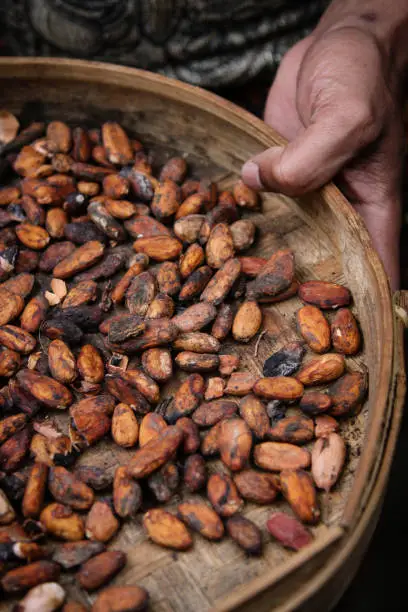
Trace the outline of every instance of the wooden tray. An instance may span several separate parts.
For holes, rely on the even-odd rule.
[[[316,540],[309,548],[294,555],[270,540],[265,529],[266,519],[273,508],[285,506],[282,501],[268,508],[247,504],[245,513],[261,527],[265,535],[265,553],[260,559],[247,559],[230,539],[214,544],[197,537],[192,552],[175,554],[158,547],[148,541],[138,521],[125,525],[110,545],[128,552],[128,564],[113,583],[118,584],[141,584],[150,591],[153,611],[193,612],[212,610],[328,610],[339,598],[355,573],[378,518],[400,422],[405,387],[401,339],[403,323],[394,316],[394,308],[385,273],[360,219],[334,186],[330,185],[307,197],[292,199],[276,194],[264,195],[263,213],[252,216],[261,233],[254,254],[267,257],[277,248],[286,245],[295,250],[298,280],[315,278],[343,283],[351,289],[365,341],[362,355],[348,360],[355,369],[365,362],[369,369],[369,397],[360,414],[342,424],[342,432],[349,446],[349,458],[339,486],[331,493],[320,496],[323,522],[314,531]],[[228,102],[202,90],[146,72],[111,65],[69,60],[0,58],[0,76],[3,108],[32,119],[62,119],[73,124],[93,125],[108,119],[117,120],[132,134],[151,146],[158,164],[169,154],[183,153],[193,171],[217,180],[225,189],[236,180],[243,162],[266,147],[283,141],[276,133],[250,114]],[[240,349],[244,366],[258,373],[265,358],[295,335],[293,317],[301,302],[295,298],[265,309],[265,326],[269,333],[260,343],[258,356],[254,357],[254,342]],[[106,443],[85,454],[84,460],[109,467],[126,458],[125,451],[114,450]],[[64,579],[71,596],[84,602],[93,600],[77,590],[73,575]],[[405,308],[404,296],[399,295],[394,298]],[[2,604],[0,610],[10,609],[10,604]]]

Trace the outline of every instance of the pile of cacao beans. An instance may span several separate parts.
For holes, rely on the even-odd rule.
[[[259,196],[239,180],[230,191],[220,191],[216,183],[189,177],[185,158],[171,157],[162,167],[153,169],[153,159],[140,142],[129,137],[119,124],[110,121],[95,129],[69,126],[60,121],[34,123],[20,131],[18,119],[3,112],[0,121],[0,333],[0,411],[0,584],[4,596],[23,598],[15,608],[20,612],[64,610],[70,612],[87,610],[83,604],[69,600],[58,582],[61,571],[75,572],[78,585],[90,593],[107,584],[127,563],[124,551],[105,549],[123,523],[141,516],[146,535],[156,544],[183,552],[193,546],[192,531],[214,542],[228,536],[249,555],[262,554],[262,530],[242,514],[245,503],[270,504],[281,498],[287,502],[282,511],[272,511],[266,526],[272,538],[294,551],[310,544],[314,537],[307,525],[316,525],[320,516],[317,489],[331,491],[342,472],[347,448],[339,432],[339,420],[360,410],[367,388],[367,373],[350,369],[345,358],[360,351],[360,329],[350,309],[351,295],[346,286],[315,280],[298,284],[294,253],[289,249],[276,250],[268,260],[244,253],[255,243],[257,234],[250,212],[262,210]],[[223,343],[232,337],[237,343],[262,342],[262,307],[296,296],[305,304],[296,314],[299,341],[287,344],[264,361],[262,377],[240,368],[239,352],[223,352]],[[148,594],[141,586],[107,587],[98,594],[91,609],[95,612],[142,610],[148,603]],[[110,472],[77,459],[109,435],[113,444],[132,451],[130,459]],[[69,411],[69,427],[62,432],[52,418],[56,411]],[[174,394],[166,394],[166,383],[177,375],[181,382]],[[8,130],[1,129],[7,116]]]

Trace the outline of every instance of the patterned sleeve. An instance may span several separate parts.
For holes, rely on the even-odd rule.
[[[148,69],[198,85],[212,88],[245,82],[264,71],[273,72],[287,49],[312,29],[326,6],[329,0],[0,0],[0,17],[3,30],[0,53],[23,56],[54,56],[77,57],[117,63]]]

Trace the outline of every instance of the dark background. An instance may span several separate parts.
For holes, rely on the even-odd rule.
[[[334,612],[361,612],[365,611],[376,612],[406,612],[408,608],[408,602],[406,587],[408,581],[404,552],[408,538],[408,518],[407,514],[408,488],[405,483],[408,466],[408,419],[406,415],[403,421],[381,517],[368,550],[360,568],[350,587],[336,607]]]

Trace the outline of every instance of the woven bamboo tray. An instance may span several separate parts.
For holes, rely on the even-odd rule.
[[[306,197],[294,199],[275,194],[265,195],[262,213],[251,217],[259,227],[260,237],[252,254],[266,257],[283,245],[294,248],[298,280],[321,279],[343,283],[351,289],[357,314],[364,334],[364,348],[361,354],[349,360],[355,369],[365,363],[369,370],[369,396],[360,414],[341,425],[349,450],[347,466],[339,484],[331,494],[320,495],[323,522],[314,530],[314,544],[299,553],[288,552],[269,538],[265,529],[266,519],[273,509],[285,507],[282,501],[267,508],[246,504],[245,514],[257,523],[265,534],[265,550],[261,559],[247,559],[228,538],[219,543],[210,543],[197,536],[192,552],[175,554],[148,542],[139,521],[126,524],[109,546],[127,551],[128,564],[115,580],[115,584],[141,584],[149,590],[154,612],[193,612],[239,610],[253,611],[328,610],[336,603],[355,574],[378,519],[400,423],[405,387],[402,346],[403,321],[395,313],[404,314],[407,302],[401,293],[392,298],[384,271],[360,219],[333,185]],[[0,58],[0,85],[2,93],[2,107],[31,119],[62,119],[73,124],[95,125],[108,119],[119,121],[128,131],[151,147],[159,164],[170,155],[183,153],[192,169],[228,188],[236,179],[243,161],[267,147],[283,141],[276,133],[247,112],[205,91],[146,72],[111,65],[59,59],[20,59]],[[256,357],[254,343],[239,348],[244,368],[260,373],[264,359],[296,335],[293,317],[300,304],[296,297],[265,309],[265,328],[269,332],[261,342]],[[85,454],[84,460],[109,468],[127,457],[126,452],[103,443]],[[69,595],[88,604],[93,600],[77,589],[73,575],[64,579]],[[11,609],[11,603],[0,604],[0,611]]]

